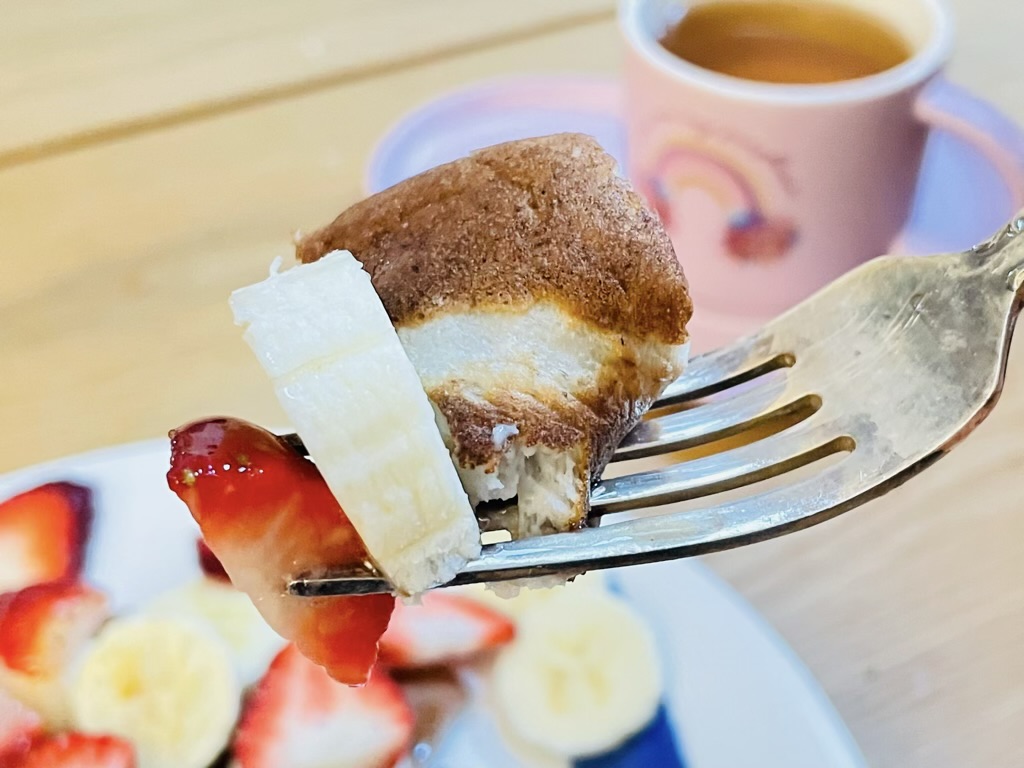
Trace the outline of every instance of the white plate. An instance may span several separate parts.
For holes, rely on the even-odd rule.
[[[861,766],[865,763],[851,737],[814,679],[774,632],[735,593],[696,562],[685,561],[618,571],[613,582],[649,620],[659,639],[666,671],[666,718],[689,768],[812,768]],[[88,553],[87,578],[110,593],[116,610],[129,610],[153,594],[198,575],[194,546],[197,529],[183,506],[167,488],[164,477],[170,452],[165,440],[126,445],[72,457],[0,476],[0,499],[48,480],[68,479],[90,486],[95,491],[96,522]],[[444,768],[496,767],[501,761],[485,718],[469,713],[445,749]],[[659,759],[657,749],[665,749],[663,741],[620,758],[601,758],[586,765],[606,768],[636,766],[655,768],[679,761]]]

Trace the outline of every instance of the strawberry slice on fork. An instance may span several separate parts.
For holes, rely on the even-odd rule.
[[[217,557],[202,538],[198,538],[196,542],[197,557],[200,568],[204,575],[208,578],[230,584],[230,580],[223,566]]]
[[[187,505],[202,531],[203,538],[236,587],[246,592],[269,625],[282,636],[294,642],[303,655],[325,668],[334,679],[347,684],[365,684],[377,654],[377,641],[386,628],[395,602],[391,595],[307,599],[286,594],[287,581],[303,573],[325,571],[332,567],[364,563],[368,557],[365,547],[313,463],[297,453],[273,433],[241,420],[221,418],[193,423],[171,433],[171,467],[167,477],[169,486]]]

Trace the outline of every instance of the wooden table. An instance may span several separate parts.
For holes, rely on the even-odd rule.
[[[262,277],[272,256],[288,252],[291,231],[320,224],[359,197],[363,165],[376,138],[405,110],[446,89],[493,75],[566,70],[613,73],[620,57],[610,0],[483,2],[468,0],[308,0],[284,4],[174,0],[23,3],[0,0],[0,418],[7,438],[0,443],[0,471],[90,448],[154,436],[193,416],[225,412],[272,424],[283,419],[231,320],[225,299],[231,289]],[[1020,466],[1024,457],[1024,356],[1013,357],[1008,390],[994,418],[939,468],[881,501],[810,532],[707,559],[764,613],[819,677],[874,766],[1024,766],[1024,511]],[[1024,7],[991,0],[957,0],[962,32],[951,73],[1024,123],[1024,101],[1018,97]]]

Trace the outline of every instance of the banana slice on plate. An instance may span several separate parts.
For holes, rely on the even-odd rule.
[[[649,628],[625,601],[601,589],[561,589],[521,614],[515,641],[497,658],[493,672],[493,689],[496,705],[507,726],[522,740],[560,756],[577,757],[599,754],[614,748],[645,726],[657,712],[662,690],[662,677],[654,638]]]
[[[111,620],[102,630],[83,659],[71,692],[72,713],[78,730],[120,736],[135,745],[138,768],[204,768],[213,762],[228,742],[239,713],[241,689],[226,646],[212,631],[200,623],[171,617],[141,616]]]
[[[312,263],[300,265],[233,293],[231,303],[236,322],[246,328],[244,337],[272,380],[278,400],[300,435],[330,488],[361,537],[371,557],[401,593],[413,594],[450,579],[469,561],[480,555],[478,523],[437,427],[430,402],[367,273],[348,251],[335,251]]]
[[[277,653],[285,646],[286,642],[267,625],[247,595],[227,583],[205,578],[200,579],[170,590],[154,598],[144,611],[149,615],[178,617],[202,622],[209,626],[228,646],[241,685],[248,688],[260,679]]]

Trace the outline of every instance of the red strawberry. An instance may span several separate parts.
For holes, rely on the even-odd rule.
[[[34,738],[41,732],[42,722],[40,716],[0,690],[0,768],[18,765],[20,760],[29,749]]]
[[[396,667],[429,667],[464,659],[486,649],[492,648],[510,641],[515,633],[514,624],[505,616],[471,599],[442,592],[431,592],[423,595],[421,605],[397,605],[388,628],[380,642],[381,661]]]
[[[313,463],[268,431],[236,419],[217,419],[195,423],[171,433],[171,468],[167,476],[170,488],[186,503],[202,531],[203,537],[224,567],[234,585],[247,593],[273,629],[294,642],[305,656],[325,667],[331,676],[346,684],[364,683],[376,658],[378,639],[386,628],[395,600],[387,594],[342,598],[300,598],[284,593],[285,582],[300,574],[365,562],[368,556],[362,543]]]
[[[91,493],[89,489],[69,482],[56,482],[40,486],[0,503],[0,585],[0,592],[9,592],[41,582],[77,577],[81,571],[85,547],[92,521]]]
[[[14,764],[14,768],[135,768],[136,764],[133,747],[127,741],[111,736],[97,736],[71,732],[45,738],[36,742],[22,761]]]
[[[234,752],[239,768],[381,768],[394,765],[410,745],[413,728],[413,714],[399,686],[381,670],[375,670],[364,687],[354,688],[339,684],[303,656],[290,644],[278,655],[246,704],[234,743]]]
[[[86,642],[97,630],[108,615],[107,601],[103,594],[74,580],[35,585],[16,592],[0,595],[0,685],[18,699],[39,712],[50,726],[64,726],[68,718],[64,674]]]
[[[198,538],[196,542],[197,556],[200,567],[203,573],[209,578],[228,583],[230,583],[230,579],[217,557],[202,538]]]
[[[91,587],[72,580],[35,585],[16,592],[0,595],[0,660],[8,669],[34,676],[49,676],[63,669],[70,654],[92,636],[107,617],[107,602],[104,595]]]

